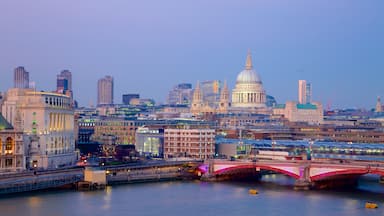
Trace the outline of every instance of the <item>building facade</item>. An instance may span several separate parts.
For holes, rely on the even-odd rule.
[[[94,135],[92,136],[92,140],[97,141],[101,143],[103,142],[103,137],[106,136],[112,135],[116,137],[116,139],[115,143],[118,144],[135,144],[135,135],[137,127],[138,127],[136,121],[132,120],[127,120],[123,118],[106,118],[102,119],[99,119],[94,122]]]
[[[25,165],[25,153],[24,136],[22,131],[18,131],[13,128],[0,113],[0,173],[5,172],[12,172],[25,170],[26,166]]]
[[[29,72],[26,71],[25,68],[20,66],[14,69],[14,88],[29,88]]]
[[[209,115],[213,115],[215,113],[227,113],[230,106],[228,86],[225,81],[223,88],[220,89],[220,92],[218,98],[216,102],[214,104],[212,101],[204,99],[204,92],[202,88],[201,90],[200,83],[198,82],[193,92],[192,100],[190,108],[190,112],[195,116]],[[217,82],[217,86],[219,83],[221,82]]]
[[[193,128],[183,127],[181,128],[173,128],[165,129],[164,134],[164,158],[187,157],[202,159],[212,158],[215,153],[215,129],[199,128]]]
[[[46,92],[37,92],[30,89],[23,89],[15,88],[7,91],[2,106],[2,112],[4,116],[16,130],[22,131],[25,135],[29,136],[28,143],[28,147],[25,153],[27,154],[26,165],[28,167],[41,168],[45,169],[50,168],[54,168],[73,165],[76,161],[74,131],[74,112],[71,103],[70,97],[61,94]]]
[[[136,149],[139,153],[140,155],[145,156],[159,157],[163,158],[164,140],[164,130],[165,129],[161,128],[139,127],[136,132]]]
[[[299,80],[298,85],[298,100],[300,104],[302,104],[311,103],[312,93],[312,87],[310,83],[309,83],[305,80]]]
[[[113,104],[114,90],[114,82],[112,77],[111,76],[107,76],[103,78],[98,80],[98,98],[97,102],[98,106],[112,105]]]
[[[293,122],[304,122],[314,124],[322,124],[324,119],[323,107],[321,103],[317,102],[302,104],[294,101],[290,101],[285,104],[286,105],[282,105],[276,106],[273,110],[273,114],[276,115],[280,115],[285,117],[288,121]]]

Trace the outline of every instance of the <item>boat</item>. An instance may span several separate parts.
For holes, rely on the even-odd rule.
[[[258,192],[256,189],[250,189],[249,192],[249,194],[255,195],[259,193]]]
[[[378,205],[376,203],[370,202],[366,202],[365,204],[365,208],[374,209],[378,208]]]

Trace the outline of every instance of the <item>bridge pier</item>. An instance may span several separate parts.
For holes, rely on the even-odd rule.
[[[384,176],[380,176],[379,181],[379,183],[384,184]]]
[[[306,164],[305,164],[299,168],[300,172],[300,178],[296,180],[294,186],[294,190],[310,190],[313,186],[313,182],[310,181],[310,165]]]
[[[303,179],[299,179],[295,181],[294,186],[294,190],[310,190],[312,188],[313,184],[313,183],[307,180]]]

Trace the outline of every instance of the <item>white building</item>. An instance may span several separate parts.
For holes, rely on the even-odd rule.
[[[9,90],[5,95],[2,106],[2,113],[7,120],[15,129],[20,131],[29,136],[29,142],[26,149],[27,162],[27,167],[44,168],[54,168],[71,165],[75,164],[76,156],[75,152],[74,131],[74,112],[71,103],[70,97],[65,95],[47,92],[37,92],[31,89],[21,89],[15,88]]]
[[[302,104],[311,103],[312,91],[311,84],[309,83],[305,80],[299,80],[298,85],[298,100],[300,104]]]

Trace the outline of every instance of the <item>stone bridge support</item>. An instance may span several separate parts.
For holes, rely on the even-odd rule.
[[[296,190],[309,190],[313,185],[310,178],[310,164],[308,163],[304,164],[302,164],[299,168],[300,174],[300,178],[295,181],[294,188]]]

